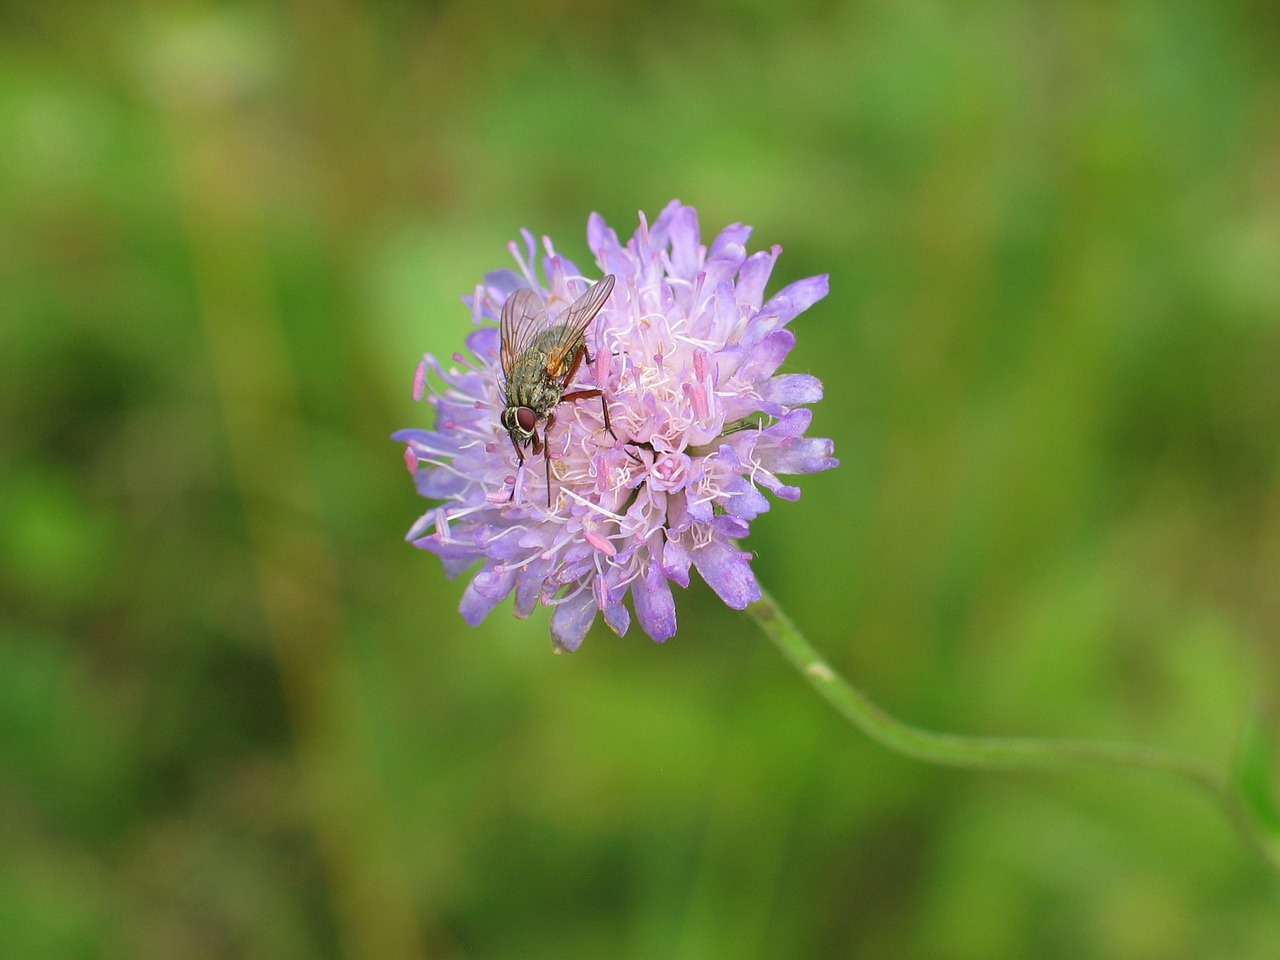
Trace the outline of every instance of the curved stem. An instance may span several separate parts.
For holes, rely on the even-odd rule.
[[[898,753],[929,763],[987,770],[1036,770],[1053,771],[1099,769],[1144,770],[1192,785],[1210,796],[1224,811],[1249,844],[1276,872],[1280,874],[1280,848],[1261,832],[1222,774],[1202,759],[1150,746],[1066,739],[982,737],[938,733],[917,728],[892,717],[833,670],[768,593],[762,590],[762,599],[748,606],[746,611],[801,674],[847,720],[873,740]]]

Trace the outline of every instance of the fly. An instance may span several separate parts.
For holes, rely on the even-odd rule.
[[[503,306],[500,323],[501,363],[504,376],[504,407],[499,421],[509,435],[521,466],[525,463],[523,447],[531,445],[534,456],[545,452],[548,508],[551,504],[550,455],[546,437],[555,421],[554,410],[561,402],[600,397],[605,429],[613,435],[607,405],[600,389],[585,389],[566,392],[586,354],[585,331],[611,295],[615,279],[609,274],[583,292],[553,323],[539,295],[527,287],[513,293]],[[536,427],[545,421],[540,438]]]

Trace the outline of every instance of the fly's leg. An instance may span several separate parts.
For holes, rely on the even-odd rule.
[[[638,464],[643,464],[643,460],[631,451],[625,449],[626,446],[633,446],[646,449],[653,453],[657,454],[651,442],[646,441],[640,442],[631,441],[630,443],[624,444],[624,451],[628,457]]]
[[[601,390],[597,389],[587,389],[567,393],[562,396],[561,402],[600,397],[605,429],[616,439],[616,435],[612,429],[607,403]]]
[[[517,455],[518,463],[517,471],[523,468],[524,456],[519,444],[518,444],[514,435],[509,434],[513,447]],[[513,481],[511,493],[508,499],[508,503],[513,501],[516,488],[516,484]]]
[[[577,390],[566,394],[561,397],[561,402],[570,401],[595,397],[600,397],[604,424],[606,430],[616,440],[616,435],[612,429],[607,404],[602,391],[598,389]],[[592,364],[592,358],[584,343],[575,356],[563,382],[566,384],[571,383],[585,356],[588,365]]]
[[[544,457],[546,474],[547,506],[551,508],[551,476],[550,471],[551,453],[548,441],[549,431],[555,420],[554,413],[549,413],[543,432],[543,439],[541,444]],[[536,454],[539,441],[535,433],[534,437]]]

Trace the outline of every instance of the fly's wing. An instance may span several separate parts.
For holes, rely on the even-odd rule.
[[[574,357],[582,346],[586,328],[603,307],[609,298],[615,282],[614,275],[607,275],[592,286],[570,305],[556,322],[558,335],[553,343],[549,344],[548,369],[562,371],[567,376],[572,366]]]
[[[517,358],[527,350],[536,335],[549,326],[549,319],[543,302],[533,290],[526,287],[516,291],[509,296],[503,307],[500,320],[501,362],[504,375],[508,377]]]

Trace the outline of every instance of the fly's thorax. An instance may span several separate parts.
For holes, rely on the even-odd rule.
[[[532,340],[527,353],[538,354],[543,360],[545,374],[549,378],[563,378],[567,376],[578,351],[582,348],[582,337],[577,337],[574,341],[566,342],[566,328],[562,325],[550,327],[538,333]]]
[[[554,383],[549,383],[547,373],[547,357],[545,353],[531,349],[520,356],[513,365],[506,382],[505,398],[509,408],[527,407],[534,410],[540,417],[545,416],[558,400],[560,391]],[[553,394],[553,398],[548,401],[548,397]]]
[[[506,382],[505,397],[508,408],[527,408],[533,411],[539,419],[544,419],[560,401],[575,360],[582,347],[580,340],[566,349],[564,343],[565,327],[557,326],[539,332],[513,363]]]

